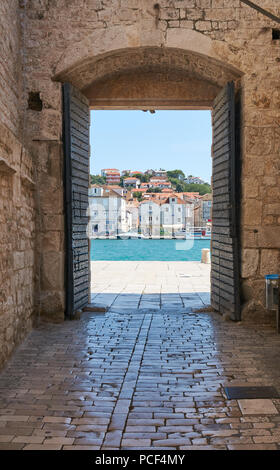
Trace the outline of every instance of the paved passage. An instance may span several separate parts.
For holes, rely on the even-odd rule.
[[[65,450],[90,449],[280,449],[280,400],[227,400],[224,391],[225,385],[273,385],[280,390],[279,362],[280,338],[271,327],[256,327],[223,321],[218,313],[196,313],[190,300],[191,308],[184,302],[180,307],[171,305],[161,308],[113,308],[106,314],[84,313],[79,321],[67,321],[59,325],[46,324],[33,331],[17,350],[0,376],[0,449],[61,449]]]
[[[91,263],[92,281],[92,301],[98,303],[117,309],[136,308],[150,308],[154,309],[165,308],[189,307],[200,308],[210,303],[210,265],[201,264],[200,262],[175,262],[123,261],[119,262],[113,261],[95,261]]]

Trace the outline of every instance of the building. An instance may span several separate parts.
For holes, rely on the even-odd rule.
[[[150,170],[146,170],[144,174],[150,176],[154,176],[155,175],[155,171],[152,169],[148,169]]]
[[[101,176],[105,177],[106,179],[106,184],[108,185],[112,185],[119,184],[120,182],[120,171],[117,169],[102,169],[101,172]]]
[[[157,201],[148,200],[140,203],[139,206],[139,224],[142,236],[148,237],[159,238],[161,231],[161,204]]]
[[[174,192],[172,188],[173,187],[169,188],[164,188],[162,189],[162,193],[167,194],[173,193]]]
[[[207,195],[196,197],[198,198],[192,199],[194,204],[194,226],[197,227],[205,228],[207,226],[211,226],[212,220],[212,194],[205,194]]]
[[[189,176],[183,180],[187,184],[208,184],[199,177],[195,177],[190,175],[191,176]]]
[[[146,190],[150,188],[150,183],[148,182],[142,182],[140,186],[141,189],[146,189]]]
[[[155,170],[153,176],[167,179],[167,171],[162,169],[158,170]]]
[[[139,203],[137,199],[133,199],[128,201],[127,202],[127,208],[129,212],[131,215],[131,232],[136,233],[138,232],[139,226]]]
[[[138,175],[142,175],[145,174],[141,171],[133,170],[122,170],[121,175],[122,176],[128,176],[135,177],[133,176],[140,174]]]
[[[162,189],[171,189],[172,187],[172,185],[170,181],[168,181],[166,177],[162,176],[155,176],[151,178],[149,182],[149,187],[152,188],[157,188],[155,187]]]
[[[128,192],[127,188],[122,187],[118,185],[108,185],[107,184],[106,189],[114,190],[113,191],[117,192],[120,196],[124,197],[126,196]]]
[[[173,236],[181,232],[185,231],[189,221],[191,217],[191,213],[189,205],[182,199],[175,194],[171,194],[173,195],[167,197],[161,206],[161,225],[165,235]]]
[[[132,218],[131,213],[128,209],[125,198],[113,190],[105,187],[98,188],[94,187],[89,188],[89,225],[88,234],[90,238],[94,238],[115,237],[121,233],[125,233],[131,229]]]
[[[90,189],[89,190],[89,196],[92,197],[101,197],[103,195],[104,189],[102,186],[98,185],[91,185]]]
[[[141,182],[138,178],[132,177],[128,177],[123,179],[123,184],[125,188],[131,187],[129,188],[139,188],[141,184]]]
[[[171,182],[164,180],[160,180],[162,181],[154,182],[150,183],[150,188],[154,188],[167,189],[172,189],[172,185]]]
[[[131,196],[133,199],[133,195],[137,192],[138,193],[143,193],[141,194],[145,195],[147,190],[146,188],[143,188],[139,187],[141,188],[136,188],[129,191],[130,194],[131,192]]]
[[[202,219],[204,224],[211,223],[212,221],[212,198],[213,200],[212,194],[207,194],[203,196],[202,196],[201,200],[202,204]]]
[[[157,175],[154,176],[150,178],[150,182],[151,184],[156,183],[164,182],[168,181],[167,178],[168,177],[162,176],[155,176]]]
[[[200,196],[199,192],[181,192],[183,193],[178,193],[180,196],[181,197],[185,200],[194,199],[192,200],[200,199],[201,196]]]

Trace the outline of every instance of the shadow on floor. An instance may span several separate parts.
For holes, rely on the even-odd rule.
[[[102,292],[100,293],[91,293],[91,302],[109,308],[117,308],[146,309],[177,308],[202,308],[210,304],[210,292],[191,292],[181,293],[177,292],[173,293],[123,293]]]

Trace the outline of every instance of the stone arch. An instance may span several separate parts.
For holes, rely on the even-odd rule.
[[[169,30],[165,35],[160,31],[156,31],[149,41],[134,28],[128,26],[121,29],[117,27],[107,30],[95,31],[92,35],[66,50],[57,65],[54,80],[62,82],[69,82],[82,92],[89,100],[91,107],[100,108],[108,107],[115,108],[139,108],[143,109],[147,107],[166,108],[202,109],[211,107],[213,100],[220,90],[227,82],[238,79],[242,74],[232,59],[232,55],[225,45],[193,30]]]
[[[176,47],[176,41],[169,47],[162,47],[150,45],[117,49],[114,44],[111,49],[95,55],[88,55],[87,51],[80,60],[70,60],[67,53],[62,61],[64,68],[55,75],[54,79],[64,83],[64,102],[68,133],[65,149],[70,162],[75,161],[75,156],[84,140],[86,132],[81,130],[84,122],[88,120],[88,107],[108,109],[207,109],[214,107],[215,97],[219,100],[219,112],[216,111],[213,129],[217,129],[216,136],[220,136],[213,143],[227,149],[221,154],[226,167],[221,177],[220,163],[216,162],[214,187],[225,192],[225,201],[230,200],[235,180],[230,181],[229,165],[235,158],[232,142],[235,138],[234,129],[234,88],[230,82],[238,81],[242,74],[235,67],[212,56],[211,41],[207,38],[204,53],[197,51],[190,41],[185,44],[191,49]],[[67,271],[69,279],[69,308],[66,309],[69,315],[75,310],[76,300],[80,301],[79,292],[75,288],[74,264],[69,257],[70,262]],[[228,204],[228,213],[219,219],[225,220],[226,233],[224,238],[216,237],[216,252],[222,243],[233,252],[234,248],[230,228],[231,215],[230,210],[231,204]],[[71,198],[79,198],[81,184],[77,183],[77,191],[70,188],[72,176],[71,169],[65,179]],[[228,270],[235,287],[235,279],[239,278],[239,269],[232,264]],[[75,237],[76,224],[69,223],[69,247]],[[231,284],[226,295],[225,308],[233,308],[231,303],[232,289]],[[71,221],[75,212],[74,199],[71,199],[67,219]],[[78,259],[80,247],[74,249],[74,259]],[[212,284],[216,287],[219,271]],[[219,226],[216,233],[220,233],[225,227]],[[234,315],[239,318],[239,306]],[[83,289],[83,296],[89,293]],[[80,116],[84,109],[84,118]],[[219,293],[216,293],[219,305]],[[86,279],[83,286],[88,284]]]
[[[88,99],[91,107],[102,109],[109,107],[113,109],[120,109],[139,108],[144,109],[153,107],[159,109],[209,109],[215,97],[223,86],[230,81],[240,78],[240,72],[233,68],[223,64],[212,58],[196,53],[180,49],[152,47],[142,47],[113,51],[109,54],[102,54],[75,64],[70,68],[56,75],[55,79],[64,82],[69,82],[82,92]]]

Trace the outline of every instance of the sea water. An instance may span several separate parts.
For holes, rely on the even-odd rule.
[[[95,239],[91,241],[91,261],[101,260],[108,261],[201,261],[201,250],[204,248],[210,248],[210,240],[193,240],[159,239],[161,240],[150,239],[146,240],[142,239],[117,239],[113,240],[107,239]]]

